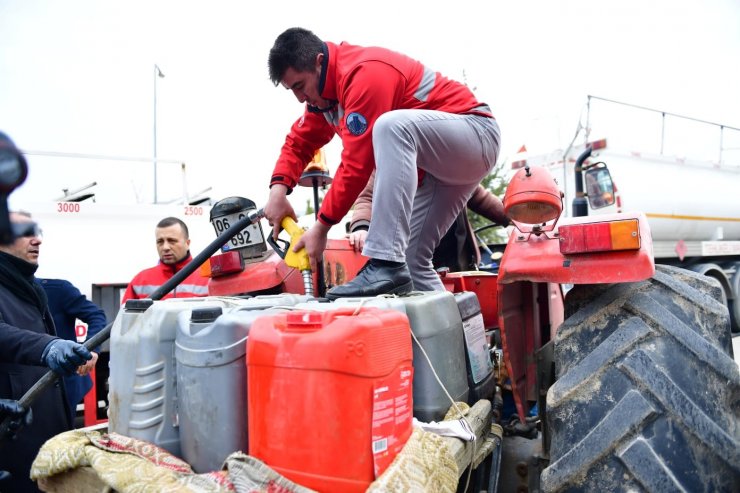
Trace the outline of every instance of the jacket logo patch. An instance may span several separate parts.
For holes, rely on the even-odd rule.
[[[362,134],[367,130],[368,126],[366,118],[358,112],[353,112],[348,114],[345,121],[348,129],[352,134],[358,136]]]

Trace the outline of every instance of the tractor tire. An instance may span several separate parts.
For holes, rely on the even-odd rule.
[[[737,491],[740,486],[740,373],[732,355],[728,310],[718,299],[719,284],[714,280],[676,267],[658,266],[655,276],[643,282],[594,286],[576,286],[566,297],[566,313],[570,315],[558,330],[554,344],[556,381],[548,391],[546,412],[551,441],[548,466],[541,474],[541,490],[548,492],[574,491],[723,492]]]

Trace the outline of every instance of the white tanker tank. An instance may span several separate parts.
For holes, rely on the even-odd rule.
[[[605,149],[594,157],[606,162],[619,192],[623,209],[644,211],[649,220],[654,241],[707,241],[740,240],[740,167],[693,161],[656,155],[610,152]]]

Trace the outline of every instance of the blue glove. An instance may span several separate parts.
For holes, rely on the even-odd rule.
[[[8,418],[9,420],[7,433],[5,437],[0,437],[1,438],[6,438],[15,439],[15,435],[19,431],[21,427],[30,425],[33,420],[31,407],[26,408],[19,403],[18,401],[10,399],[0,399],[0,422]]]
[[[68,376],[73,374],[77,368],[93,357],[90,351],[82,345],[78,343],[63,339],[56,339],[47,344],[42,355],[42,361],[54,371],[62,376]]]

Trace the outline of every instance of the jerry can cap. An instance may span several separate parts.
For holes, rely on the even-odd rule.
[[[286,329],[290,331],[307,331],[320,329],[323,325],[323,319],[324,321],[323,313],[315,311],[293,311],[286,314]]]
[[[193,309],[191,313],[191,317],[190,321],[194,323],[210,323],[215,321],[218,317],[222,315],[223,311],[221,307],[204,307],[202,308],[197,308]]]
[[[125,302],[124,309],[127,311],[131,311],[142,312],[146,311],[149,307],[153,305],[153,300],[149,298],[142,299],[130,299]]]

